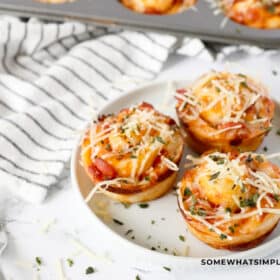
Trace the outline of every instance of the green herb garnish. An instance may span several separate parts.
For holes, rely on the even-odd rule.
[[[171,268],[164,266],[163,265],[163,269],[165,269],[165,270],[170,272],[171,270]]]
[[[195,206],[191,205],[193,206],[190,206],[190,213],[193,215],[197,214],[196,213],[196,211]]]
[[[185,241],[185,237],[183,235],[179,235],[179,241],[180,239],[183,243]]]
[[[197,211],[197,215],[202,216],[206,216],[206,213],[204,209],[203,208],[199,208]]]
[[[116,224],[121,225],[125,224],[124,223],[114,218],[113,220]]]
[[[220,239],[222,240],[227,239],[227,235],[224,234],[220,234]]]
[[[268,7],[267,5],[267,10],[268,12],[273,14],[274,12],[275,14],[275,6],[273,5],[269,5]]]
[[[67,261],[69,267],[72,267],[74,265],[74,261],[71,259],[69,258],[65,261]]]
[[[221,158],[215,162],[219,165],[221,165],[225,163],[225,159]]]
[[[42,259],[39,257],[37,257],[35,258],[37,265],[41,266],[42,264]]]
[[[96,271],[95,270],[94,268],[90,266],[90,267],[87,268],[85,272],[85,274],[92,274]]]
[[[133,231],[134,230],[130,229],[128,230],[127,230],[125,234],[126,236],[133,232]]]
[[[232,211],[230,207],[226,207],[225,210],[227,213],[231,213]]]
[[[248,88],[248,83],[247,85],[246,81],[242,81],[240,84],[244,87]]]
[[[196,205],[197,201],[196,197],[195,197],[193,194],[191,198],[192,200],[192,204],[195,205]]]
[[[185,188],[184,192],[184,196],[187,196],[192,195],[192,191],[188,188]]]
[[[242,182],[241,185],[241,192],[244,193],[246,192],[246,188],[244,184]]]
[[[264,160],[262,156],[260,155],[258,155],[254,158],[260,163],[264,162]]]
[[[147,203],[143,203],[139,204],[139,207],[142,208],[148,208],[149,206],[149,204]]]
[[[126,209],[130,207],[132,205],[129,203],[122,203],[122,204]]]
[[[222,157],[215,155],[211,155],[209,156],[215,163],[216,161],[216,164],[220,165],[225,163],[225,159]]]
[[[166,144],[162,138],[163,137],[157,136],[156,135],[156,140],[161,143],[164,144]]]
[[[240,207],[244,208],[245,207],[255,207],[256,205],[257,200],[259,196],[258,192],[257,194],[256,192],[251,198],[247,199],[240,200]]]
[[[233,226],[229,226],[229,230],[230,230],[232,234],[233,232],[234,234],[235,230]]]
[[[275,134],[280,136],[280,130],[279,128],[276,132],[277,133]]]
[[[216,179],[217,179],[220,174],[219,170],[218,172],[215,173],[210,176],[209,180],[212,181]]]
[[[141,280],[141,279],[138,274],[135,279],[137,280]]]
[[[251,154],[249,154],[246,160],[247,164],[248,163],[252,162],[253,159]]]

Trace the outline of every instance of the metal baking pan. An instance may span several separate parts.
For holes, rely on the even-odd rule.
[[[139,29],[151,30],[168,33],[176,33],[182,35],[194,36],[208,41],[212,41],[235,44],[244,43],[257,45],[267,48],[280,48],[280,29],[268,30],[255,29],[241,25],[229,20],[225,26],[221,29],[221,23],[224,18],[223,14],[214,16],[209,4],[204,0],[200,0],[195,4],[196,9],[190,9],[182,13],[171,15],[148,15],[136,13],[129,10],[116,0],[78,0],[64,4],[44,4],[30,0],[0,0],[0,12],[24,16],[35,16],[46,19],[59,20],[77,20],[98,25],[103,25],[117,27],[124,27],[138,30]]]

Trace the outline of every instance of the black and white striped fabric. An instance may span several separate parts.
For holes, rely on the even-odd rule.
[[[94,28],[80,23],[47,24],[34,20],[25,23],[13,18],[4,17],[0,21],[0,148],[0,187],[4,186],[10,188],[27,201],[36,202],[43,201],[49,189],[55,186],[61,178],[62,171],[69,159],[74,142],[81,130],[103,104],[109,100],[119,95],[124,91],[140,83],[154,78],[160,71],[176,39],[171,36],[150,33],[132,32],[125,31],[117,33],[111,32],[101,28]]]
[[[26,200],[32,202],[42,202],[50,189],[56,187],[62,178],[66,163],[69,161],[71,150],[81,130],[105,102],[146,81],[153,79],[159,73],[171,50],[177,49],[180,54],[212,61],[214,56],[212,52],[198,39],[182,38],[176,42],[176,38],[172,36],[152,33],[122,31],[120,32],[70,22],[62,24],[44,23],[34,19],[24,22],[12,17],[0,17],[0,151],[0,187],[7,187]],[[225,54],[233,51],[225,49]],[[64,173],[69,175],[69,169]]]

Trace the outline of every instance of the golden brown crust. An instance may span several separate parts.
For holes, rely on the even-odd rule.
[[[269,162],[262,156],[255,154],[248,153],[237,155],[232,154],[228,155],[220,153],[214,152],[205,155],[193,163],[196,166],[186,171],[179,185],[178,196],[178,202],[180,211],[188,225],[189,230],[200,240],[213,247],[218,249],[239,250],[243,250],[257,246],[265,237],[269,235],[278,224],[280,217],[280,187],[278,183],[280,178],[280,168]],[[270,189],[267,182],[275,185]],[[242,167],[238,170],[237,165]],[[258,182],[258,177],[262,180]],[[221,167],[225,164],[225,168]]]
[[[280,4],[275,3],[269,0],[265,1],[257,0],[236,0],[232,1],[222,0],[221,5],[226,15],[231,19],[236,22],[246,26],[254,28],[267,29],[273,29],[280,28]]]
[[[158,15],[169,14],[174,14],[183,11],[187,9],[191,6],[195,4],[196,0],[190,0],[186,1],[180,0],[148,0],[120,0],[121,3],[128,8],[133,11],[147,14],[154,14]]]
[[[172,187],[177,174],[178,166],[181,159],[183,151],[183,140],[178,127],[174,121],[169,117],[163,115],[154,110],[152,106],[146,103],[143,103],[135,108],[123,109],[118,115],[101,116],[98,121],[91,130],[86,131],[81,144],[81,162],[85,170],[89,177],[95,185],[100,184],[99,190],[116,200],[129,203],[152,200],[161,196],[167,192]],[[142,120],[142,112],[146,114],[150,114],[145,117],[150,121]],[[165,160],[177,168],[173,170],[170,166],[166,165]],[[92,129],[96,135],[92,137]],[[151,120],[155,115],[157,119]]]
[[[192,85],[186,89],[178,90],[176,96],[177,100],[176,111],[182,127],[185,132],[184,136],[187,143],[198,153],[202,153],[208,150],[217,150],[225,152],[236,151],[254,151],[259,147],[269,130],[274,113],[274,103],[268,96],[265,87],[251,78],[244,75],[221,72],[213,72],[201,77]],[[244,110],[242,116],[238,118],[226,115],[229,109],[225,110],[222,106],[228,106],[229,97],[212,83],[216,82],[223,83],[221,87],[224,91],[229,90],[230,94],[236,94],[235,98],[240,98],[242,106],[236,107],[237,101],[233,101],[230,105],[234,113]],[[243,99],[250,95],[252,96],[252,103],[246,110],[246,101]],[[194,100],[184,101],[186,94],[190,97],[187,98],[195,98],[200,105],[193,104]],[[239,84],[237,93],[236,89],[235,79]],[[223,94],[225,94],[224,99],[221,99]],[[220,103],[225,100],[225,104]],[[256,99],[254,103],[253,97]]]
[[[131,193],[122,193],[111,191],[109,191],[102,189],[101,190],[104,194],[117,201],[124,203],[129,203],[129,204],[154,200],[161,197],[167,193],[173,187],[177,177],[177,172],[173,172],[172,174],[167,177],[163,180],[152,186],[151,187],[139,192]]]
[[[217,142],[214,144],[209,141],[209,142],[205,141],[203,142],[194,136],[188,128],[188,126],[180,120],[181,130],[182,128],[182,134],[186,143],[190,147],[195,151],[200,154],[202,154],[210,150],[214,150],[226,152],[231,152],[235,150],[240,151],[246,152],[247,151],[254,151],[258,149],[258,148],[262,143],[265,136],[265,134],[256,135],[255,137],[244,139],[242,139],[242,142],[237,145],[233,145],[227,142],[222,142],[224,141]]]
[[[221,249],[235,251],[241,251],[250,249],[255,247],[261,243],[276,227],[279,221],[279,217],[272,215],[267,215],[266,220],[269,221],[269,225],[266,225],[265,229],[261,230],[257,232],[250,233],[245,235],[243,234],[238,238],[234,238],[234,240],[223,240],[213,232],[209,232],[209,230],[205,230],[205,228],[201,229],[200,225],[198,225],[196,221],[189,218],[185,215],[183,210],[179,207],[181,213],[184,217],[187,223],[189,231],[194,235],[201,241],[216,249]]]

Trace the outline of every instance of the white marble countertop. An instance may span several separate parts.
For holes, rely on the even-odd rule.
[[[226,267],[187,267],[178,269],[174,267],[171,272],[163,270],[162,266],[149,263],[143,263],[139,264],[137,259],[132,259],[125,249],[109,237],[107,232],[103,232],[91,222],[90,218],[73,191],[69,180],[65,180],[60,185],[60,190],[53,191],[42,205],[33,205],[24,203],[6,190],[0,190],[0,221],[7,220],[6,228],[9,240],[8,247],[0,258],[0,269],[4,276],[0,276],[0,280],[23,280],[40,279],[45,280],[68,279],[76,280],[89,279],[97,279],[104,280],[111,279],[134,280],[138,274],[141,280],[151,280],[159,279],[163,280],[180,279],[204,279],[208,276],[217,279],[225,279],[229,280],[237,278],[256,279],[256,271],[257,278],[279,276],[279,266],[245,267],[230,268]],[[173,56],[158,79],[193,79],[200,74],[213,68],[242,69],[259,77],[263,80],[275,91],[279,90],[280,80],[280,55],[270,54],[246,59],[241,57],[233,63],[226,64],[197,61],[180,56]],[[97,258],[80,250],[73,242],[73,238],[80,240],[83,245],[99,256],[109,256],[114,262],[112,263],[106,259]],[[97,271],[90,275],[85,275],[85,269],[90,266],[94,267]],[[57,266],[61,261],[65,278],[60,278]],[[38,255],[42,260],[42,265],[37,269],[35,259]],[[69,267],[66,261],[67,257],[74,260],[74,265]],[[280,258],[279,250],[272,256]],[[273,69],[278,72],[276,76],[272,74]]]

